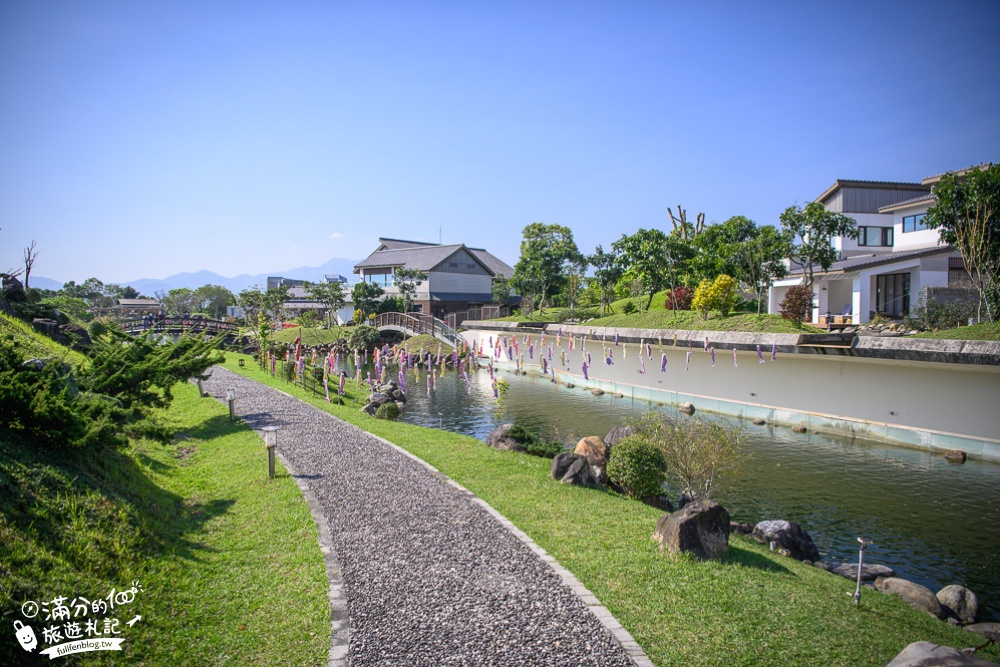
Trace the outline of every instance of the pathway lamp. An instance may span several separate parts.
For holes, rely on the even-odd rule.
[[[872,542],[862,537],[858,537],[857,540],[860,544],[859,555],[859,559],[856,584],[856,590],[853,596],[856,607],[859,606],[861,595],[861,588],[864,553],[867,546],[873,543]]]
[[[229,408],[230,423],[235,421],[235,414],[234,405],[236,392],[235,387],[231,387],[227,389],[227,397]]]
[[[267,426],[262,429],[268,456],[268,470],[269,478],[273,479],[275,475],[275,449],[277,445],[277,432],[279,428],[275,426]]]

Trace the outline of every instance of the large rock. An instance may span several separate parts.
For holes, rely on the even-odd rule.
[[[2,290],[3,296],[9,303],[25,303],[30,302],[28,298],[21,282],[15,277],[8,274],[3,274],[2,281]]]
[[[996,642],[1000,642],[1000,623],[994,622],[985,622],[965,626],[964,630],[981,635],[986,639]]]
[[[938,591],[936,597],[941,605],[947,610],[954,614],[957,619],[965,624],[974,623],[978,614],[978,599],[974,592],[960,585],[949,585]]]
[[[721,557],[728,549],[728,543],[730,520],[728,512],[717,502],[710,500],[703,500],[688,504],[685,508],[673,513],[663,515],[657,525],[653,536],[662,546],[675,553],[679,552],[690,553],[699,559],[711,559]]]
[[[554,457],[551,470],[551,474],[554,479],[563,483],[589,487],[599,487],[599,482],[594,476],[590,465],[586,457],[572,452],[564,452]]]
[[[59,336],[60,330],[58,321],[47,318],[34,318],[32,321],[32,325],[36,332],[40,333],[54,339]]]
[[[883,565],[865,563],[862,567],[862,581],[873,581],[880,577],[886,578],[895,576],[895,572],[890,567]],[[857,581],[857,573],[858,567],[857,563],[845,563],[834,567],[829,571],[852,581]]]
[[[815,561],[820,560],[820,554],[808,533],[795,523],[783,520],[769,520],[760,522],[753,528],[752,537],[759,542],[770,545],[784,555],[803,561]]]
[[[78,350],[88,348],[93,344],[88,331],[79,325],[71,324],[64,324],[57,327],[61,338],[67,340],[71,347]]]
[[[939,646],[929,642],[913,642],[903,649],[898,655],[885,665],[885,667],[996,667],[995,663],[964,654],[956,648]]]
[[[589,436],[580,440],[577,444],[574,453],[585,457],[592,471],[594,477],[600,484],[605,484],[607,479],[606,474],[606,470],[608,459],[608,448],[600,437],[596,436]]]
[[[604,439],[605,445],[610,448],[625,438],[638,433],[639,432],[637,428],[633,426],[620,425],[611,429]]]
[[[924,586],[901,578],[891,577],[876,579],[875,588],[887,594],[898,596],[911,605],[939,619],[943,619],[946,615],[945,611],[934,594]]]
[[[523,449],[516,440],[508,435],[509,431],[514,427],[514,424],[503,424],[489,434],[485,442],[486,445],[502,451],[523,451]]]

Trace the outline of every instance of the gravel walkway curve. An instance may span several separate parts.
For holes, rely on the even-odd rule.
[[[204,388],[224,403],[227,387],[236,387],[236,414],[253,429],[279,425],[278,450],[306,482],[327,521],[347,592],[350,631],[349,664],[353,667],[404,665],[409,666],[610,666],[651,665],[645,655],[603,607],[588,607],[580,597],[591,595],[578,584],[576,592],[565,584],[558,565],[533,543],[525,544],[486,504],[429,467],[374,436],[289,395],[217,366]]]

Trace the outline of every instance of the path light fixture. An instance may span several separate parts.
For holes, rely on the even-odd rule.
[[[268,468],[269,478],[273,479],[275,475],[275,449],[277,445],[277,432],[279,428],[275,426],[262,427],[268,458]]]
[[[245,365],[245,359],[241,358],[238,361],[238,363],[240,367],[244,367]]]
[[[227,389],[227,397],[229,408],[229,412],[230,422],[235,422],[235,414],[234,405],[236,392],[235,387],[231,387]]]
[[[860,544],[857,576],[856,585],[856,590],[853,595],[856,607],[859,606],[861,595],[861,585],[863,573],[863,564],[865,548],[873,542],[862,537],[858,537],[857,540]]]

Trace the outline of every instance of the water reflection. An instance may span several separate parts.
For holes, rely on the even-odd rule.
[[[862,535],[875,541],[865,560],[890,565],[900,576],[928,586],[932,591],[951,583],[966,585],[980,597],[981,617],[1000,621],[1000,465],[978,461],[953,466],[938,454],[826,435],[792,433],[789,428],[753,425],[742,421],[752,455],[742,478],[718,497],[736,520],[750,522],[776,517],[798,522],[812,535],[826,562],[857,560],[856,536]],[[569,445],[586,435],[603,435],[625,418],[651,408],[677,414],[670,406],[654,406],[644,401],[592,395],[588,390],[551,384],[546,378],[500,373],[510,384],[505,415],[499,419],[487,372],[473,372],[468,385],[452,370],[437,379],[437,389],[428,395],[423,370],[417,383],[409,372],[408,406],[401,419],[406,422],[458,432],[482,439],[500,423],[517,420]]]

